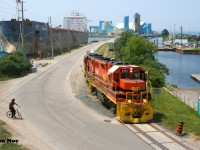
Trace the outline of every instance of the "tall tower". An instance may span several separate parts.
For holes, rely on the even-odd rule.
[[[129,29],[129,16],[125,16],[124,19],[124,29],[127,30]]]
[[[140,32],[140,15],[137,13],[135,13],[134,17],[135,21],[134,19],[135,27],[135,32],[139,34]]]

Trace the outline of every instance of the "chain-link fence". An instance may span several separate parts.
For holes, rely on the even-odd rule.
[[[190,90],[175,88],[172,86],[168,84],[166,84],[165,87],[167,90],[175,96],[179,98],[180,100],[184,102],[191,107],[196,110],[197,110],[198,106],[198,100],[200,92],[200,91],[196,90]]]

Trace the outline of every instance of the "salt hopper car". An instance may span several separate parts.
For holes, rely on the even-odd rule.
[[[150,88],[148,87],[147,74],[140,66],[133,65],[129,65],[128,63],[121,62],[107,58],[106,58],[101,55],[91,51],[88,51],[84,58],[84,75],[92,93],[96,94],[97,96],[107,108],[111,109],[116,115],[117,119],[122,120],[120,121],[131,123],[135,123],[148,122],[152,120],[153,116],[153,112],[152,101],[151,97]]]

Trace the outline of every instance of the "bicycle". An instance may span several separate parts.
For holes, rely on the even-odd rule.
[[[19,112],[17,107],[15,115],[17,120],[18,119],[21,119],[22,121],[22,116]],[[8,118],[12,118],[12,112],[10,111],[9,110],[6,114]]]

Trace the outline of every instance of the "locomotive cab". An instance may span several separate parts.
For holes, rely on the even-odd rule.
[[[114,66],[108,70],[110,76],[112,75],[113,80],[109,79],[109,83],[110,85],[117,94],[116,104],[117,106],[117,117],[121,120],[125,121],[126,122],[136,122],[134,123],[142,122],[146,122],[151,120],[153,116],[153,110],[151,106],[149,108],[149,104],[151,99],[151,94],[147,91],[148,89],[146,82],[147,80],[147,76],[146,76],[144,71],[141,67],[137,66]]]

